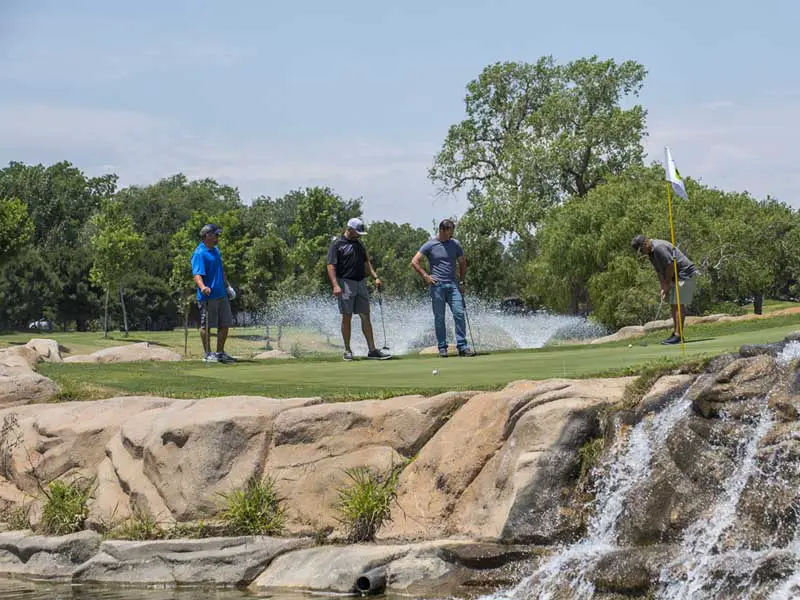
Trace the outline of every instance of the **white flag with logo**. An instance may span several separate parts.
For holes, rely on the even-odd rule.
[[[672,157],[669,148],[665,146],[665,165],[666,179],[671,185],[674,192],[681,197],[688,200],[688,195],[683,181]]]

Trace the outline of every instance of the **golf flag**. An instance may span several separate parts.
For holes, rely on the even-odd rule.
[[[673,190],[676,194],[684,199],[688,200],[688,196],[683,181],[672,157],[669,148],[665,145],[665,165],[666,179],[671,185]]]

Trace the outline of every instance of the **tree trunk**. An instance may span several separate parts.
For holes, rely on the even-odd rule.
[[[754,314],[760,315],[763,314],[763,294],[754,294]]]
[[[125,333],[125,337],[127,337],[129,333],[128,328],[127,316],[125,303],[124,299],[124,295],[123,288],[120,286],[119,290],[120,294],[121,305],[123,314],[123,321]]]
[[[108,338],[108,306],[110,293],[110,289],[111,288],[107,287],[105,300],[104,319],[104,338]]]

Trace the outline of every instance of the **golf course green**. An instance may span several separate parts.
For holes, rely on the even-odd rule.
[[[530,350],[498,352],[467,358],[409,355],[386,361],[357,360],[347,363],[335,355],[282,360],[244,361],[229,365],[190,360],[175,362],[154,362],[97,364],[41,363],[37,370],[62,386],[57,400],[87,400],[120,395],[143,394],[188,398],[237,395],[260,395],[274,397],[320,396],[328,400],[379,398],[415,393],[428,395],[450,390],[478,390],[497,389],[514,380],[632,375],[651,367],[668,367],[737,350],[741,345],[775,342],[800,329],[800,314],[761,319],[697,325],[688,329],[685,347],[658,344],[666,336],[661,330],[640,338],[605,344],[562,345]],[[31,337],[15,333],[13,338],[0,336],[3,345],[22,342]],[[86,346],[92,346],[88,337],[102,334],[68,334],[73,341],[79,336],[86,336]],[[60,343],[59,334],[52,334]],[[107,345],[121,344],[119,340]]]

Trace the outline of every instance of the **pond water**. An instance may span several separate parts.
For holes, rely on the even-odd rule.
[[[60,584],[48,582],[36,582],[8,579],[0,579],[0,599],[5,600],[205,600],[254,600],[258,598],[269,598],[273,600],[323,600],[327,598],[341,600],[345,597],[329,594],[319,594],[259,592],[252,592],[248,590],[203,588],[204,587],[168,588],[163,589],[82,585]]]

